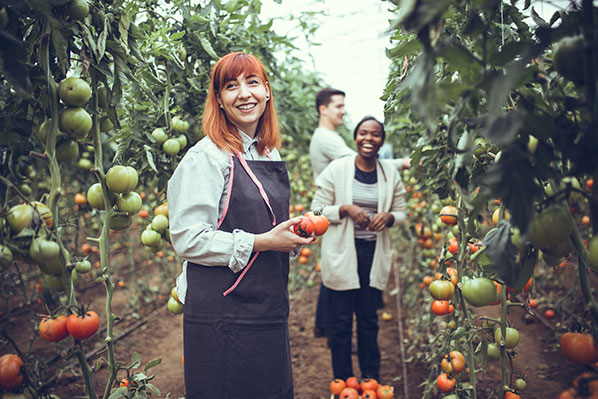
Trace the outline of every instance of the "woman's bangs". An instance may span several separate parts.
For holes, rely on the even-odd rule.
[[[240,53],[229,58],[223,62],[220,74],[219,85],[221,87],[225,83],[232,80],[236,80],[238,76],[242,75],[246,76],[255,75],[263,79],[265,78],[265,73],[262,66],[258,60],[246,54]]]

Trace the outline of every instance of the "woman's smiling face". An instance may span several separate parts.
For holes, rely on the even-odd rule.
[[[229,121],[239,129],[254,138],[259,120],[263,113],[270,95],[268,83],[263,81],[259,76],[250,74],[250,75],[241,74],[235,79],[227,81],[223,84],[219,94],[220,100],[220,104],[226,115]]]
[[[375,120],[367,120],[361,123],[357,130],[355,138],[355,142],[359,156],[365,159],[376,158],[378,151],[384,142],[384,135],[381,124]]]

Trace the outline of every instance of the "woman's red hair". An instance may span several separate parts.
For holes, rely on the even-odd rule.
[[[236,126],[229,121],[224,111],[219,108],[218,95],[221,87],[228,81],[237,79],[240,75],[255,75],[261,78],[264,83],[269,85],[269,80],[264,66],[255,56],[241,52],[233,52],[224,56],[217,62],[212,70],[210,85],[203,114],[202,125],[205,134],[219,147],[232,153],[236,151],[243,153],[242,140]],[[281,137],[279,123],[273,103],[273,94],[270,88],[270,99],[266,104],[265,110],[259,120],[256,132],[259,136],[258,145],[258,151],[262,156],[266,149],[280,148],[281,142]]]

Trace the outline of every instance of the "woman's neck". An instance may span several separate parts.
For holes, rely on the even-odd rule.
[[[372,158],[368,159],[364,158],[359,155],[356,158],[355,163],[357,167],[361,170],[365,172],[370,172],[376,169],[376,158]]]

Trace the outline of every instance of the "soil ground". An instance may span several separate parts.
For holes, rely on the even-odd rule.
[[[522,339],[516,350],[520,355],[515,357],[514,367],[529,383],[522,396],[528,398],[556,398],[584,368],[566,362],[560,353],[548,320],[531,316],[522,309],[512,309],[510,317],[513,325],[519,329]],[[139,353],[143,364],[153,359],[161,358],[161,363],[147,373],[155,376],[152,382],[162,393],[159,397],[184,398],[184,386],[182,356],[182,327],[183,317],[172,315],[164,306],[152,313],[152,318],[115,343],[116,353],[121,361],[128,362],[133,351]],[[297,293],[291,301],[290,329],[296,399],[326,399],[330,397],[328,389],[332,376],[329,351],[324,338],[314,338],[313,333],[315,309],[320,279],[316,276],[313,286]],[[379,311],[389,311],[394,317],[389,321],[380,320],[379,344],[382,351],[381,382],[394,386],[397,398],[404,398],[403,369],[401,361],[396,296],[388,295],[396,285],[391,277],[385,296],[385,308]],[[85,389],[81,378],[74,368],[65,372],[52,390],[63,398],[74,398],[83,394]],[[494,396],[492,391],[500,385],[500,370],[498,362],[487,363],[486,370],[481,370],[478,381],[478,398],[490,398]],[[422,385],[431,371],[412,360],[406,364],[409,398],[421,398],[424,390]],[[485,316],[498,317],[499,306],[482,308]],[[96,373],[98,390],[106,379],[104,367]],[[410,338],[409,324],[404,321],[406,349]],[[103,291],[97,290],[98,301],[103,301]],[[354,370],[359,370],[356,356],[354,356]],[[407,353],[407,359],[413,359],[412,353]]]

